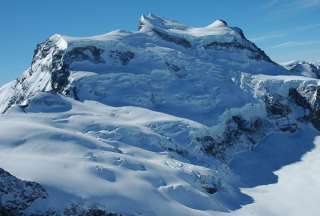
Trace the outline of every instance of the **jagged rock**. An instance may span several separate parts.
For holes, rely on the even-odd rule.
[[[51,88],[58,92],[62,92],[63,88],[67,85],[69,74],[70,76],[68,61],[65,60],[65,51],[59,47],[56,40],[59,40],[58,36],[53,36],[44,42],[39,44],[34,52],[34,57],[33,55],[32,63],[29,74],[31,75],[39,70],[43,73],[51,73]],[[44,63],[38,63],[47,58],[51,60]]]
[[[68,51],[66,55],[70,62],[85,61],[85,60],[96,64],[101,63],[105,63],[105,61],[101,56],[104,51],[103,49],[98,48],[95,46],[86,46],[84,47],[76,47],[69,51]]]
[[[299,106],[300,106],[305,109],[311,109],[310,105],[306,98],[301,95],[298,91],[298,90],[294,88],[290,88],[289,91],[289,97]]]
[[[0,202],[1,212],[5,214],[18,213],[24,210],[33,204],[33,202],[39,199],[46,199],[48,195],[45,189],[39,184],[34,182],[24,181],[17,178],[11,175],[11,174],[0,168]]]
[[[64,209],[63,215],[66,216],[123,216],[120,214],[107,212],[106,210],[94,207],[85,208],[79,204],[72,203],[68,208]]]
[[[283,117],[288,115],[291,111],[288,105],[283,103],[284,98],[283,98],[279,95],[266,95],[264,98],[264,100],[266,108],[267,113],[272,116],[279,117]]]
[[[311,85],[307,86],[302,86],[296,89],[292,87],[289,91],[289,97],[299,106],[309,111],[308,118],[313,125],[315,125],[313,126],[319,130],[320,130],[320,86]]]
[[[252,147],[257,143],[257,136],[258,138],[263,127],[263,121],[260,119],[256,119],[250,122],[244,119],[239,116],[232,116],[232,118],[226,121],[226,125],[222,135],[214,136],[207,135],[202,137],[197,137],[196,139],[201,145],[203,151],[210,155],[212,155],[221,159],[225,159],[226,151],[231,149],[236,143],[238,144],[242,140]]]

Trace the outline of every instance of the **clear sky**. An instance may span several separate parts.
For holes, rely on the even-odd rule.
[[[232,26],[237,26],[243,29],[247,37],[252,40],[260,47],[273,59],[278,62],[300,59],[314,61],[320,59],[320,0],[196,0],[2,0],[0,7],[0,85],[15,78],[30,65],[35,45],[55,33],[73,36],[85,36],[105,33],[117,29],[123,29],[135,31],[137,27],[138,19],[142,13],[153,13],[157,15],[177,20],[185,24],[196,26],[204,26],[217,19],[224,19]]]

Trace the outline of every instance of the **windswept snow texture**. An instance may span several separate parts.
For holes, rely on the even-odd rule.
[[[140,17],[138,32],[114,31],[103,35],[84,38],[67,37],[56,34],[36,47],[31,66],[20,77],[0,88],[0,142],[0,167],[19,178],[41,184],[48,195],[43,199],[38,199],[24,210],[25,215],[49,215],[55,213],[65,216],[83,216],[79,212],[97,207],[106,211],[123,215],[161,216],[165,215],[184,216],[234,215],[241,216],[317,215],[320,210],[317,203],[320,192],[320,182],[317,177],[319,162],[316,156],[319,149],[320,111],[320,90],[318,77],[303,63],[297,70],[283,67],[275,63],[260,49],[246,38],[241,29],[229,26],[224,20],[218,20],[205,27],[191,27],[152,15]]]

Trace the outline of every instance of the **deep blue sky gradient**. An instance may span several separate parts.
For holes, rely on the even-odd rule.
[[[109,0],[54,0],[49,1],[37,0],[2,0],[0,7],[0,85],[14,79],[29,66],[36,44],[44,40],[55,33],[73,36],[86,36],[105,33],[117,29],[124,29],[133,31],[137,29],[139,15],[151,12],[157,15],[174,19],[186,24],[196,26],[204,26],[220,18],[225,20],[232,26],[237,26],[243,29],[248,38],[255,41],[258,46],[265,50],[270,57],[276,61],[281,62],[297,59],[320,60],[320,0],[263,0],[259,1],[253,0],[173,0],[119,0],[115,1]]]

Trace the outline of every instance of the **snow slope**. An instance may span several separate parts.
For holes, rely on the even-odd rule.
[[[46,199],[38,200],[22,213],[48,215],[50,211],[63,215],[84,215],[84,211],[97,208],[118,214],[155,216],[172,215],[285,215],[298,215],[304,212],[312,216],[319,210],[315,204],[317,198],[319,181],[306,167],[317,167],[317,161],[313,156],[318,150],[318,131],[320,127],[320,95],[319,80],[312,76],[300,76],[275,63],[253,43],[247,40],[241,29],[229,26],[224,20],[218,20],[205,27],[191,27],[152,15],[140,17],[138,32],[118,30],[102,35],[84,38],[55,35],[37,46],[31,66],[17,79],[0,88],[0,152],[0,167],[21,179],[40,183],[48,195]],[[299,205],[299,196],[311,200],[303,205]],[[311,191],[310,181],[314,182],[314,191]],[[302,172],[306,179],[296,176]]]
[[[73,202],[78,203],[83,202],[92,205],[96,202],[106,207],[109,211],[128,214],[159,215],[172,214],[176,215],[195,214],[201,210],[224,210],[228,208],[222,203],[221,199],[206,192],[206,188],[215,188],[219,184],[227,184],[219,181],[220,177],[228,175],[228,169],[215,159],[203,156],[198,146],[192,144],[191,140],[194,132],[206,127],[198,123],[164,114],[133,107],[114,108],[94,102],[89,102],[80,103],[73,100],[45,94],[41,94],[36,101],[24,111],[13,111],[0,117],[1,132],[0,137],[1,148],[0,153],[0,162],[1,166],[23,179],[33,180],[38,182],[46,188],[49,194],[48,199],[35,206],[33,210],[64,209]],[[43,101],[52,101],[52,97],[68,105],[64,108],[69,110],[60,109],[61,105],[56,102],[53,108],[49,103]],[[209,166],[199,166],[205,163]],[[233,190],[228,187],[224,190]]]
[[[264,138],[254,150],[247,153],[236,154],[229,165],[222,161],[203,152],[196,138],[204,134],[217,134],[215,127],[211,129],[200,123],[136,107],[112,107],[92,101],[78,102],[63,96],[42,93],[31,100],[31,104],[25,108],[15,107],[0,117],[1,130],[0,135],[0,165],[20,178],[39,182],[48,191],[48,198],[35,203],[28,211],[33,212],[43,212],[48,209],[63,210],[73,204],[90,207],[98,204],[108,211],[131,215],[218,215],[224,212],[237,215],[268,215],[272,208],[276,216],[291,208],[304,211],[297,206],[298,199],[287,200],[286,195],[279,197],[279,190],[289,191],[298,184],[308,184],[304,180],[288,185],[286,178],[291,178],[292,174],[279,174],[279,184],[287,185],[277,190],[278,186],[259,186],[278,182],[277,176],[273,172],[289,164],[300,160],[304,153],[313,149],[313,139],[318,133],[310,126],[300,123],[298,129],[293,133],[284,132],[277,130]],[[267,188],[266,197],[259,195],[260,187]],[[279,208],[275,208],[277,201],[287,203]],[[309,205],[314,208],[310,212],[318,210],[312,201]],[[299,190],[294,190],[293,194],[302,192]],[[241,209],[241,205],[251,204]],[[240,193],[239,188],[245,188]],[[248,117],[247,113],[241,117]]]
[[[242,175],[252,176],[268,169],[273,170],[277,170],[271,179],[265,176],[258,181],[260,183],[257,187],[244,189],[243,192],[255,198],[255,203],[244,207],[238,211],[235,215],[288,215],[292,216],[309,215],[316,215],[319,210],[318,200],[319,200],[320,183],[317,176],[319,172],[319,153],[320,149],[319,142],[319,132],[308,128],[304,128],[296,134],[289,137],[285,137],[277,135],[269,137],[266,141],[251,154],[244,155],[234,161],[244,161],[242,157],[258,159],[255,166],[252,161],[247,163],[245,169],[253,168],[254,172],[242,171]],[[266,145],[275,147],[273,151]],[[275,183],[277,184],[268,185],[265,183]],[[261,180],[265,181],[262,185]],[[253,153],[257,155],[252,157]],[[280,165],[288,165],[283,167]],[[242,169],[245,167],[242,164]],[[302,153],[307,152],[306,155]]]

